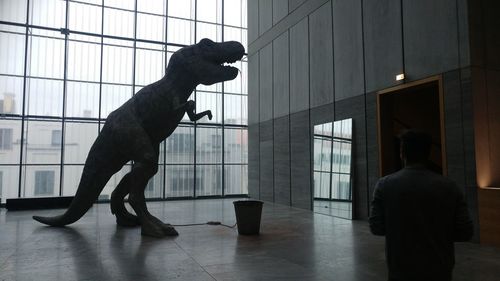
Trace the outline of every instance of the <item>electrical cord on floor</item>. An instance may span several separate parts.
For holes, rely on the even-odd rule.
[[[201,223],[183,224],[179,224],[173,225],[171,226],[179,227],[192,226],[209,225],[218,225],[223,226],[228,228],[232,228],[236,227],[237,223],[231,226],[229,225],[223,224],[219,221],[209,221],[205,223]]]

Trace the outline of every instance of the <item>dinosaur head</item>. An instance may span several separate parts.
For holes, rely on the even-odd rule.
[[[217,43],[205,38],[196,44],[182,48],[173,54],[169,63],[168,68],[173,69],[181,68],[186,72],[185,75],[190,75],[200,84],[209,85],[220,82],[231,80],[237,77],[239,70],[234,67],[224,64],[229,63],[233,63],[242,58],[245,52],[243,45],[236,41],[232,41]]]

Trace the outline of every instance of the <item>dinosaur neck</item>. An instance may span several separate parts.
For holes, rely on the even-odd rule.
[[[172,94],[178,95],[179,99],[183,100],[187,100],[191,94],[195,89],[199,83],[195,80],[192,74],[187,73],[181,69],[175,69],[167,68],[165,76],[160,80],[160,87],[166,91],[162,92],[167,92],[171,95]]]

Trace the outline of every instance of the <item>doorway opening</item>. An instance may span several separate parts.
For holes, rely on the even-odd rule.
[[[377,97],[379,157],[379,171],[382,176],[392,173],[402,168],[402,164],[400,159],[399,136],[404,130],[411,129],[417,129],[428,133],[432,138],[432,147],[428,167],[435,172],[445,175],[447,174],[444,129],[444,121],[443,100],[442,81],[440,76],[435,76],[430,78],[394,87],[378,92]]]

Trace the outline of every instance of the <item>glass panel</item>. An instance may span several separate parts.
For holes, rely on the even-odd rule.
[[[138,42],[136,52],[136,62],[135,81],[137,85],[141,85],[145,86],[159,80],[163,77],[165,68],[165,54],[163,50],[163,45],[140,43]]]
[[[248,117],[247,111],[248,107],[247,106],[247,96],[240,95],[236,95],[224,94],[224,124],[230,124],[247,125],[247,115]]]
[[[163,42],[165,41],[165,24],[166,18],[163,16],[154,16],[156,15],[137,13],[137,38]],[[160,13],[163,10],[159,10]]]
[[[194,131],[193,127],[180,126],[175,130],[173,134],[166,139],[166,163],[177,164],[184,164],[193,163],[194,159]]]
[[[22,114],[22,108],[21,110],[23,99],[22,101],[23,93],[23,78],[19,77],[1,76],[0,74],[0,114]]]
[[[224,135],[225,141],[225,148],[224,155],[226,164],[234,164],[238,163],[245,164],[249,161],[247,160],[248,154],[248,142],[247,129],[229,128],[231,129],[225,129]]]
[[[190,45],[194,43],[194,34],[195,26],[194,21],[178,19],[174,18],[168,18],[167,28],[168,30],[167,38],[167,42],[186,45]]]
[[[69,79],[99,82],[100,78],[101,50],[100,43],[101,39],[97,37],[89,36],[71,35],[72,40],[69,40],[68,47],[68,54],[67,77]]]
[[[224,24],[233,26],[242,27],[246,26],[246,21],[244,24],[243,20],[247,21],[246,20],[246,0],[224,0]]]
[[[222,0],[205,0],[201,1],[196,1],[197,7],[197,20],[199,21],[203,21],[215,23],[221,23],[222,21]]]
[[[168,0],[168,15],[174,17],[178,17],[188,19],[194,19],[195,11],[195,5],[194,7],[195,0]],[[170,18],[168,23],[169,25],[170,23]]]
[[[98,123],[83,123],[65,122],[65,138],[64,163],[79,164],[84,164],[87,157],[89,151],[98,134]]]
[[[330,172],[331,168],[331,149],[332,141],[328,139],[319,136],[315,136],[314,143],[314,171],[321,171]]]
[[[69,4],[69,29],[79,31],[87,32],[92,33],[101,34],[102,26],[102,7],[99,5],[103,2],[99,1],[98,6],[93,5],[89,5],[85,3],[78,3],[70,1]],[[71,37],[72,37],[76,34],[72,34]]]
[[[194,169],[192,165],[166,165],[166,197],[189,197],[193,196],[194,180]]]
[[[248,174],[248,165],[225,165],[225,195],[244,194],[248,194],[248,180],[247,182]]]
[[[58,28],[64,28],[66,25],[66,1],[56,0],[38,0],[34,1],[30,1],[30,23],[34,25],[44,26]]]
[[[247,33],[245,29],[224,26],[224,41],[236,41],[241,43],[245,48],[246,51],[247,49]]]
[[[0,196],[2,199],[2,203],[4,203],[6,199],[13,198],[18,198],[19,176],[19,166],[0,166]]]
[[[154,177],[150,179],[146,187],[144,192],[146,198],[162,198],[163,196],[163,180],[164,174],[163,165],[160,165],[157,173]]]
[[[104,0],[104,5],[109,7],[113,7],[131,10],[134,10],[135,8],[135,0]]]
[[[52,135],[54,131],[61,131],[62,127],[62,122],[56,121],[42,121],[26,120],[26,130],[25,134],[26,142],[24,148],[24,163],[31,164],[58,164],[61,160],[61,141],[57,142],[53,142]]]
[[[330,172],[325,172],[327,173],[315,171],[314,174],[314,197],[316,198],[320,198],[329,199],[330,197]]]
[[[59,195],[60,179],[60,166],[56,165],[51,166],[23,166],[23,171],[21,191],[21,197],[44,197],[57,196]]]
[[[207,196],[222,195],[222,165],[197,165],[196,168],[196,196]]]
[[[101,118],[106,118],[112,111],[116,109],[132,97],[132,86],[125,86],[102,84],[102,92],[101,103],[102,101],[101,110]]]
[[[2,62],[0,65],[0,73],[3,74],[24,75],[24,68],[25,46],[25,28],[17,27],[12,26],[0,25],[0,61]],[[5,32],[8,31],[9,33]]]
[[[83,170],[84,165],[65,165],[64,167],[63,182],[63,187],[62,185],[63,191],[63,196],[74,196],[78,187],[81,177]]]
[[[166,7],[166,2],[171,2],[171,0],[168,1],[164,0],[148,0],[146,1],[137,1],[137,10],[141,12],[146,12],[156,14],[165,15]],[[189,2],[185,0],[184,0],[183,2]]]
[[[222,41],[222,29],[220,25],[204,23],[197,22],[196,25],[196,40],[198,43],[201,39],[206,38],[210,39],[215,42],[219,42]]]
[[[343,142],[341,145],[340,167],[340,172],[343,173],[350,173],[351,167],[351,143],[349,142]]]
[[[241,94],[243,93],[242,84],[242,80],[243,76],[241,70],[242,72],[242,63],[238,61],[231,65],[232,66],[237,68],[240,70],[240,74],[234,79],[229,81],[224,82],[224,89],[225,93],[230,93]]]
[[[99,84],[95,83],[87,83],[75,82],[67,81],[66,97],[66,111],[65,115],[68,117],[93,118],[99,118]]]
[[[115,40],[107,39],[103,42],[107,45],[103,46],[103,82],[126,84],[132,84],[133,52],[133,44],[130,42],[122,40]]]
[[[27,115],[50,116],[56,116],[61,117],[63,108],[63,81],[57,80],[35,79],[27,79],[26,89],[27,93],[26,101]]]
[[[44,33],[51,38],[29,35],[28,66],[27,74],[31,76],[53,78],[58,78],[62,79],[64,76],[64,41],[60,33],[49,31],[44,31],[33,29],[32,33]]]
[[[121,170],[114,174],[108,182],[98,198],[100,200],[109,200],[112,192],[116,187],[119,183],[122,178],[131,170],[131,165],[124,165]]]
[[[27,0],[2,0],[0,3],[0,20],[4,21],[8,21],[22,23],[26,23],[27,5]]]
[[[18,164],[20,159],[21,128],[21,120],[0,119],[0,164]]]
[[[221,100],[222,96],[220,93],[216,93],[197,91],[196,94],[196,112],[202,112],[206,110],[211,110],[213,117],[210,121],[207,116],[204,117],[197,122],[206,123],[216,123],[220,124],[222,120],[222,102]],[[189,120],[187,114],[183,117],[187,120]]]
[[[198,127],[196,130],[197,135],[196,140],[196,159],[197,163],[221,163],[222,157],[222,137],[220,128],[204,127]]]
[[[134,37],[134,24],[135,20],[134,17],[134,13],[126,11],[109,8],[104,8],[104,34],[109,35],[132,38]],[[120,0],[116,2],[121,2]]]

